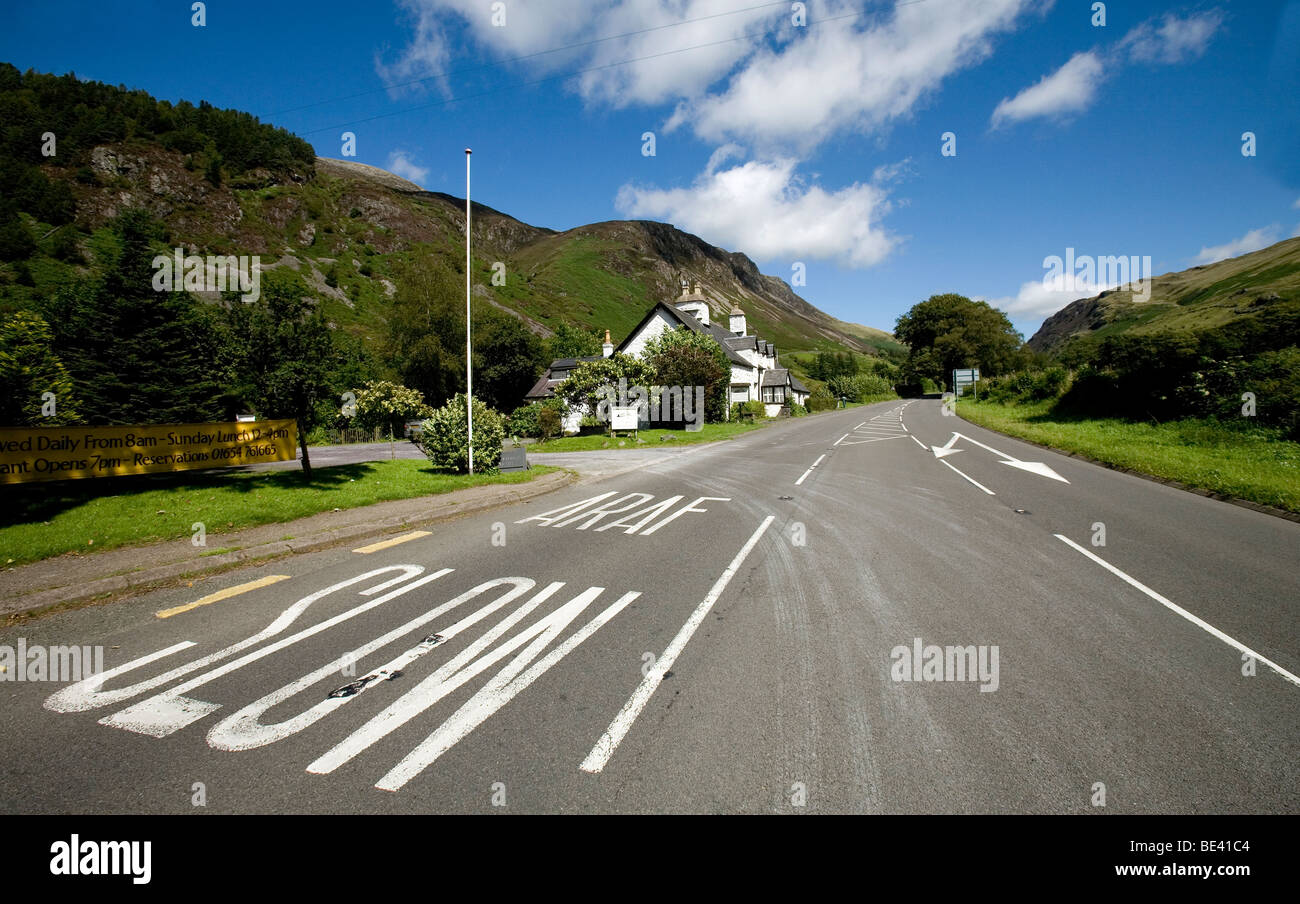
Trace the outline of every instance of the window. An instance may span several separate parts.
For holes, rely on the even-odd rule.
[[[781,386],[770,386],[763,388],[763,399],[764,403],[781,404],[785,403],[785,387]]]

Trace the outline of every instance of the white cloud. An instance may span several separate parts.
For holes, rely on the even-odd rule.
[[[1173,64],[1196,58],[1203,54],[1210,40],[1223,22],[1223,13],[1215,9],[1204,13],[1194,14],[1181,19],[1172,14],[1165,14],[1159,27],[1148,21],[1137,26],[1124,37],[1121,45],[1134,61]]]
[[[1043,77],[1038,83],[1022,90],[1013,98],[1004,98],[997,106],[991,118],[994,129],[1005,122],[1017,122],[1044,116],[1060,116],[1082,112],[1093,105],[1102,82],[1122,66],[1127,53],[1128,61],[1173,64],[1201,56],[1223,21],[1223,14],[1216,9],[1182,18],[1167,13],[1158,26],[1151,20],[1136,26],[1110,51],[1095,50],[1077,53],[1057,71]]]
[[[1242,236],[1221,245],[1203,247],[1194,260],[1197,265],[1207,264],[1259,250],[1280,241],[1280,228],[1275,224],[1249,231]]]
[[[960,3],[927,2],[898,6],[889,17],[871,21],[824,22],[781,46],[761,48],[720,92],[681,103],[667,124],[669,129],[688,124],[705,140],[744,139],[764,148],[791,147],[807,150],[842,129],[872,131],[908,114],[949,75],[983,61],[992,53],[992,35],[1009,29],[1028,5],[1027,0],[966,0]],[[817,13],[824,20],[843,13],[848,7],[834,5]]]
[[[731,0],[614,0],[595,10],[590,0],[510,0],[505,5],[505,26],[494,26],[492,5],[484,0],[397,0],[416,20],[415,34],[393,64],[377,63],[379,74],[387,80],[416,78],[445,71],[449,61],[449,30],[454,29],[458,40],[470,39],[498,60],[516,60],[532,69],[559,75],[584,69],[574,84],[585,99],[618,108],[635,103],[653,104],[701,94],[762,43],[761,32],[787,21],[789,9],[767,5],[739,11]]]
[[[1096,283],[1076,275],[1071,279],[1061,276],[1051,280],[1040,279],[1023,283],[1015,296],[987,299],[989,304],[1006,312],[1009,316],[1022,319],[1044,318],[1058,311],[1073,301],[1091,297],[1117,287],[1119,283]]]
[[[856,183],[835,192],[808,185],[795,174],[796,160],[782,157],[768,162],[752,161],[723,170],[709,168],[688,188],[664,189],[624,185],[615,204],[625,216],[667,220],[710,241],[761,259],[834,259],[848,266],[865,267],[881,262],[901,240],[882,227],[880,220],[891,208],[887,190],[874,183]]]
[[[1022,90],[1013,98],[1004,98],[997,106],[992,116],[991,124],[995,128],[1007,121],[1016,122],[1043,116],[1062,116],[1086,110],[1094,101],[1098,87],[1105,78],[1105,68],[1100,57],[1095,52],[1084,52],[1076,54],[1055,72],[1044,77],[1036,84]]]
[[[1298,199],[1292,204],[1292,209],[1300,209],[1300,198],[1296,198]]]
[[[413,38],[392,63],[377,61],[377,71],[390,83],[446,72],[453,40],[473,42],[498,60],[512,60],[542,74],[578,73],[572,83],[583,99],[615,108],[678,102],[668,128],[689,124],[706,141],[744,140],[768,148],[809,148],[842,128],[872,129],[905,115],[946,77],[991,55],[993,34],[1009,29],[1034,0],[927,0],[864,13],[860,0],[823,0],[809,6],[808,27],[793,27],[789,4],[738,4],[733,0],[612,0],[596,10],[590,0],[509,0],[505,27],[493,27],[491,5],[481,0],[397,0],[415,22]]]
[[[391,172],[403,178],[422,186],[429,173],[429,168],[418,166],[411,158],[407,151],[398,149],[389,154],[386,168]]]

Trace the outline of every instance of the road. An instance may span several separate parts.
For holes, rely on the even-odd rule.
[[[445,524],[377,551],[325,550],[106,605],[66,612],[0,632],[0,646],[103,645],[106,673],[78,683],[0,683],[0,812],[185,813],[200,799],[209,812],[410,813],[445,812],[1295,813],[1300,810],[1300,652],[1300,525],[1071,459],[972,426],[925,400],[888,403],[787,422],[518,505]],[[261,584],[209,603],[211,593]]]

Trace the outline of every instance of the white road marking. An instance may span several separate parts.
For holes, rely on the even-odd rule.
[[[1163,596],[1062,534],[1054,534],[1057,538],[1106,569],[1159,603],[1235,649],[1266,665],[1292,684],[1300,686],[1300,678],[1272,661],[1191,613],[1175,604]]]
[[[985,449],[1004,459],[1001,463],[1032,473],[1069,484],[1068,480],[1057,473],[1045,463],[1022,461],[1008,454],[995,449],[964,434],[954,432],[953,437],[959,437]],[[952,440],[946,445],[951,446]]]
[[[363,686],[352,696],[327,697],[297,716],[277,723],[265,724],[259,720],[267,711],[331,676],[337,683],[341,672],[340,662],[356,662],[407,634],[417,630],[471,599],[500,586],[513,585],[507,592],[456,623],[437,632],[435,643],[423,642],[370,673],[385,673],[391,675],[406,668],[417,659],[448,641],[533,588],[536,582],[529,578],[511,577],[485,582],[395,629],[246,706],[222,721],[209,731],[207,742],[212,748],[231,751],[252,749],[271,744],[302,730],[376,685],[378,681]],[[533,606],[547,599],[564,586],[563,582],[553,582],[530,601]]]
[[[940,459],[939,462],[949,468],[969,482],[989,495],[996,495],[993,491],[984,486],[955,467],[945,460]]]
[[[193,641],[186,641],[93,676],[62,689],[44,702],[45,709],[57,712],[82,712],[114,704],[154,689],[184,675],[217,662],[284,631],[318,600],[339,590],[388,572],[403,572],[397,576],[359,593],[364,596],[370,596],[423,573],[425,567],[417,565],[395,565],[372,570],[356,577],[339,582],[301,599],[285,610],[262,631],[212,654],[125,688],[109,691],[100,690],[106,682],[120,675],[133,671],[158,659],[195,645]],[[374,604],[389,599],[385,597]]]
[[[813,463],[795,483],[796,486],[801,485],[803,482],[812,472],[825,457],[824,453]]]
[[[914,436],[910,437],[923,449],[927,448],[926,444]]]
[[[833,445],[837,446],[846,438],[852,434],[847,433],[833,444]]]
[[[747,541],[649,671],[580,766],[582,770],[591,773],[601,772],[648,702],[656,689],[662,683],[664,674],[671,669],[676,660],[747,557],[774,519],[775,515],[769,515]]]
[[[160,738],[168,736],[219,709],[221,705],[184,696],[192,690],[341,623],[452,572],[451,568],[444,568],[409,582],[378,598],[362,604],[225,664],[99,720],[99,724]],[[194,664],[184,667],[188,672]],[[203,664],[208,664],[208,660],[198,660]]]
[[[844,443],[844,445],[851,445],[864,444],[894,439],[898,438],[902,438],[908,434],[899,433],[891,436],[882,436],[866,439],[860,439],[850,440]]]
[[[401,726],[415,718],[449,694],[520,647],[529,645],[442,725],[375,785],[384,790],[396,791],[588,637],[641,594],[628,592],[521,676],[521,673],[555,637],[600,595],[605,588],[591,587],[563,606],[491,650],[487,649],[538,606],[540,599],[531,599],[380,713],[307,767],[309,773],[322,774],[334,771]]]

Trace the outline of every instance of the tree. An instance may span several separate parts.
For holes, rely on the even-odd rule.
[[[395,436],[402,432],[405,420],[418,417],[423,418],[430,416],[434,410],[427,405],[419,392],[389,381],[372,381],[356,391],[356,425],[362,429],[371,430],[377,427],[386,427],[390,435]]]
[[[20,311],[0,321],[0,384],[6,388],[0,396],[0,426],[50,426],[77,423],[78,405],[74,395],[73,382],[59,358],[54,352],[52,342],[53,335],[47,323],[38,314]],[[54,394],[54,413],[50,417],[44,414],[46,392]]]
[[[53,333],[53,344],[74,381],[85,421],[94,424],[182,423],[218,420],[227,415],[226,392],[232,361],[228,335],[216,310],[182,291],[156,291],[152,286],[155,243],[162,229],[145,211],[128,210],[113,222],[115,244],[103,269],[102,279],[67,285],[42,303],[42,313]]]
[[[628,387],[637,386],[649,387],[653,380],[653,372],[649,365],[639,359],[619,353],[610,357],[578,364],[556,389],[556,395],[564,401],[568,409],[576,411],[585,416],[594,416],[603,392],[617,391],[621,379]]]
[[[720,344],[710,336],[683,329],[663,332],[648,341],[644,348],[643,359],[652,370],[654,383],[661,386],[704,387],[705,409],[705,421],[718,422],[726,417],[727,391],[730,381],[730,364]]]
[[[547,352],[551,360],[570,358],[590,357],[602,354],[602,336],[562,323],[555,328],[554,335],[549,339]]]
[[[541,358],[543,353],[541,340],[524,326],[520,319],[492,309],[476,319],[473,336],[474,350],[474,395],[481,398],[490,406],[499,410],[512,410],[536,381],[542,370]]]
[[[297,423],[304,472],[310,477],[311,471],[306,435],[317,422],[317,403],[330,396],[330,373],[335,364],[332,337],[322,312],[304,298],[305,290],[298,275],[291,272],[273,271],[262,276],[261,297],[254,303],[236,303],[230,310],[231,330],[242,354],[237,370],[241,393],[264,418],[293,418]]]
[[[388,354],[403,384],[418,391],[432,404],[439,405],[455,393],[464,390],[464,307],[463,284],[452,270],[432,255],[418,258],[397,274],[396,287],[388,323]]]
[[[979,367],[985,377],[1006,372],[1014,367],[1022,339],[1004,313],[993,308],[986,303],[952,293],[932,296],[916,305],[898,319],[894,335],[911,349],[904,369],[906,377],[915,380],[928,378],[947,383],[956,368]]]

